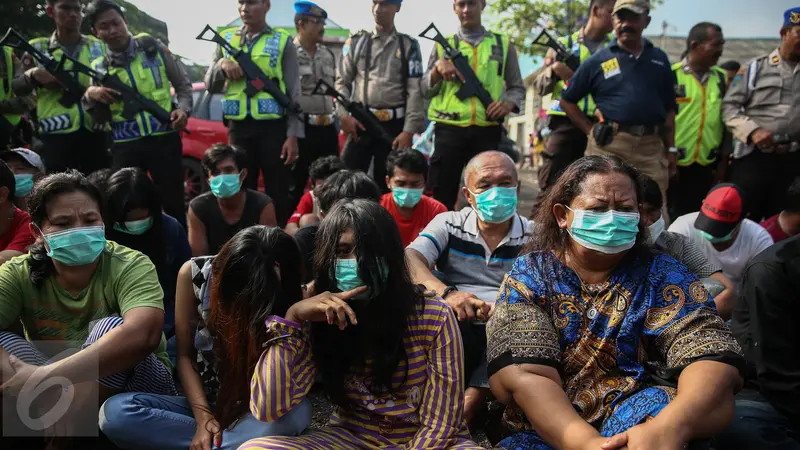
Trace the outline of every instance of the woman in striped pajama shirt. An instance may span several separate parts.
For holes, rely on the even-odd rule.
[[[261,421],[275,421],[305,398],[317,375],[321,374],[327,394],[336,406],[328,427],[295,437],[268,437],[251,440],[239,448],[247,450],[276,449],[302,450],[403,449],[482,449],[471,441],[463,417],[463,350],[456,320],[448,305],[435,294],[424,292],[410,281],[399,233],[392,217],[378,204],[365,200],[342,200],[326,216],[317,235],[316,290],[323,293],[294,304],[283,318],[272,316],[266,320],[268,343],[256,367],[251,384],[251,413]]]

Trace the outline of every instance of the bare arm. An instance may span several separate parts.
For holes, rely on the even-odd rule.
[[[192,256],[205,256],[208,252],[208,247],[206,231],[205,227],[201,220],[197,217],[190,205],[187,216],[188,218],[188,237],[189,243],[192,249]]]
[[[562,382],[557,370],[549,366],[531,364],[508,365],[490,377],[490,386],[493,394],[502,402],[506,404],[514,403],[520,407],[529,421],[545,441],[556,448],[566,450],[588,448],[598,448],[605,441],[596,430],[578,415],[562,387]]]
[[[17,256],[20,256],[24,254],[20,252],[12,250],[3,250],[5,251],[0,251],[0,265]]]
[[[178,275],[176,293],[175,316],[175,324],[177,348],[177,373],[187,399],[192,407],[193,414],[198,423],[213,419],[203,387],[203,383],[195,367],[195,361],[196,351],[194,345],[195,328],[191,325],[196,324],[198,318],[197,309],[198,302],[193,291],[191,275],[191,261],[184,263]]]
[[[414,249],[408,248],[406,250],[406,259],[407,259],[412,279],[415,283],[423,284],[428,289],[436,292],[441,295],[447,286],[436,278],[430,270],[430,265],[424,256],[418,251]]]
[[[675,120],[676,115],[675,110],[670,110],[667,114],[667,118],[665,122],[665,133],[663,138],[664,140],[665,150],[675,146],[674,142]]]
[[[274,227],[277,226],[277,222],[274,203],[270,202],[262,211],[259,220],[259,224],[262,225]]]
[[[573,123],[587,135],[591,134],[592,127],[592,123],[589,119],[579,108],[576,104],[567,101],[562,97],[560,101],[560,105],[562,109]]]
[[[709,277],[720,282],[725,288],[721,293],[714,298],[714,300],[718,313],[722,319],[726,321],[731,318],[736,294],[736,287],[733,282],[729,279],[721,272],[716,272]]]

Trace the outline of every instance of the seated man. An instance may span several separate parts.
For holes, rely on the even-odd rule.
[[[319,222],[320,220],[318,203],[315,192],[323,185],[328,177],[341,170],[345,170],[345,165],[338,156],[328,156],[319,158],[312,162],[309,168],[309,174],[311,182],[311,190],[304,193],[299,202],[295,211],[289,219],[285,229],[288,234],[294,235],[298,229],[304,226]]]
[[[466,167],[463,192],[471,207],[440,214],[423,230],[406,251],[413,280],[438,293],[454,310],[461,324],[468,384],[465,396],[465,416],[468,426],[483,405],[489,392],[485,355],[485,322],[489,317],[505,274],[509,271],[531,233],[532,222],[517,213],[518,177],[514,161],[502,152],[490,151],[476,155]],[[440,273],[439,278],[431,271],[435,267]]]
[[[423,195],[428,173],[428,163],[423,154],[416,150],[410,149],[398,149],[391,152],[387,158],[386,167],[387,173],[386,182],[391,192],[383,195],[380,203],[393,217],[397,223],[404,246],[408,246],[431,221],[439,214],[448,211],[444,205],[431,197]]]
[[[35,240],[30,229],[31,220],[28,213],[17,208],[12,202],[15,196],[16,186],[14,174],[5,162],[0,161],[0,265],[12,258],[28,252],[28,248]]]
[[[213,255],[218,253],[224,244],[239,231],[254,225],[277,226],[275,208],[270,197],[262,193],[248,188],[242,189],[242,185],[248,174],[248,163],[246,153],[237,147],[225,144],[215,144],[206,151],[201,163],[209,178],[210,191],[200,195],[191,201],[188,212],[188,234],[193,256]]]
[[[37,181],[45,175],[45,167],[39,155],[29,149],[21,148],[17,148],[6,152],[0,153],[0,159],[5,162],[14,174],[16,185],[15,195],[13,200],[15,205],[23,211],[27,210],[27,198],[29,197],[35,183]]]
[[[793,181],[788,190],[786,197],[786,204],[780,213],[761,222],[761,226],[769,233],[775,243],[779,242],[795,235],[800,234],[800,176]]]
[[[743,272],[750,260],[758,254],[773,244],[772,239],[766,231],[756,223],[745,218],[744,198],[738,187],[732,184],[720,184],[713,187],[703,202],[701,211],[687,214],[676,219],[670,227],[669,231],[687,236],[710,258],[715,257],[722,265],[724,275],[738,287]]]
[[[358,198],[372,200],[379,203],[381,196],[380,190],[372,178],[360,171],[342,170],[330,176],[327,180],[319,189],[316,194],[319,206],[320,220],[324,217],[326,212],[330,210],[339,200],[347,198],[353,199]],[[301,228],[295,233],[294,237],[299,247],[304,262],[305,276],[303,282],[308,282],[314,278],[315,237],[320,225],[316,223]]]
[[[646,175],[642,175],[643,199],[640,206],[640,211],[642,224],[648,227],[650,242],[656,248],[674,258],[684,265],[700,279],[710,278],[719,282],[725,288],[722,292],[713,297],[719,314],[726,321],[730,319],[736,290],[734,285],[722,272],[722,266],[713,255],[705,255],[692,240],[683,235],[664,230],[664,220],[662,214],[663,198],[656,182]]]
[[[755,367],[757,378],[757,394],[745,396],[745,391],[737,397],[734,420],[725,432],[716,439],[715,448],[722,450],[743,450],[747,449],[772,450],[800,450],[800,344],[800,329],[797,325],[797,318],[800,313],[800,304],[798,300],[800,289],[800,237],[795,236],[771,247],[754,258],[745,271],[740,294],[735,304],[732,328],[734,335],[743,348],[747,362]]]

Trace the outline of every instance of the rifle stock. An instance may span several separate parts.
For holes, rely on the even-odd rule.
[[[245,74],[246,81],[245,92],[247,96],[252,98],[260,92],[265,92],[271,96],[285,109],[291,114],[298,115],[302,114],[302,110],[299,105],[291,100],[288,95],[281,90],[279,86],[279,81],[268,78],[248,54],[241,50],[234,47],[209,25],[206,25],[202,32],[198,35],[196,39],[215,43],[218,45],[234,58]],[[209,32],[212,34],[208,37]]]
[[[566,48],[562,43],[555,39],[543,28],[541,32],[533,42],[533,44],[552,49],[556,52],[558,61],[564,62],[571,70],[576,71],[580,64],[580,59]],[[545,41],[541,42],[544,37]]]
[[[346,98],[332,86],[324,80],[320,79],[312,92],[312,95],[320,95],[333,97],[359,122],[363,125],[368,136],[391,146],[393,142],[393,138],[387,134],[380,121],[369,109],[359,102],[353,102]]]
[[[22,35],[12,28],[9,29],[0,41],[0,46],[7,46],[28,53],[40,63],[57,81],[62,87],[63,93],[58,102],[66,108],[71,108],[80,101],[85,91],[84,87],[64,69],[63,61],[57,61],[45,54],[41,52],[27,41]]]

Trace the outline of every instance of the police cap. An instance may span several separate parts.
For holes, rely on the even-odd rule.
[[[307,1],[298,1],[294,3],[295,13],[297,15],[316,17],[324,19],[327,19],[328,16],[326,11],[314,3]]]
[[[784,13],[784,25],[791,26],[795,26],[800,25],[800,7],[796,7],[788,10]]]

